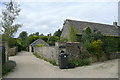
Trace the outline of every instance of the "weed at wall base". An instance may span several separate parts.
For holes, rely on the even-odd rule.
[[[34,54],[37,58],[42,59],[45,61],[50,63],[51,64],[55,66],[59,66],[58,65],[55,60],[49,60],[45,58],[40,55],[36,54],[38,53],[33,53],[33,56]]]

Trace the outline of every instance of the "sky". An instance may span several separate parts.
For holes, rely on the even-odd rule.
[[[39,0],[40,1],[36,0],[21,0],[23,1],[16,0],[16,2],[18,1],[20,5],[21,10],[20,14],[15,22],[16,23],[24,24],[23,25],[23,27],[19,28],[18,32],[16,33],[15,37],[18,37],[19,33],[23,31],[27,31],[29,35],[30,34],[36,32],[42,33],[46,35],[46,34],[50,33],[54,34],[53,33],[60,28],[61,29],[62,29],[64,21],[64,20],[69,19],[83,21],[94,22],[108,24],[113,25],[111,24],[115,21],[118,21],[118,1],[120,0],[100,0],[102,1],[94,0],[93,1],[87,0],[78,0],[77,2],[73,0],[59,1],[61,0],[43,0],[45,1]],[[0,6],[0,13],[3,7],[4,8],[3,4],[1,8]]]

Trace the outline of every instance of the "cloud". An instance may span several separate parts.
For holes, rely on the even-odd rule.
[[[120,0],[16,0],[14,1],[25,2],[118,2]],[[0,0],[3,1],[10,1],[8,0]]]
[[[96,22],[108,24],[112,24],[113,21],[117,21],[118,14],[117,13],[117,0],[109,0],[108,2],[104,2],[96,0],[93,0],[97,2],[92,3],[94,2],[87,1],[89,2],[61,2],[57,1],[51,2],[20,2],[21,6],[19,7],[22,9],[19,16],[16,21],[16,23],[24,24],[23,25],[23,27],[19,29],[19,30],[16,36],[22,31],[26,31],[30,34],[34,32],[38,32],[46,34],[50,33],[54,33],[57,29],[62,28],[63,24],[65,19],[72,19],[85,21]],[[112,2],[113,1],[115,2]]]

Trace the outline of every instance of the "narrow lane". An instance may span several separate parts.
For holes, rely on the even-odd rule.
[[[21,52],[16,55],[17,56],[10,57],[10,59],[16,61],[17,66],[16,67],[13,71],[14,72],[11,72],[7,75],[3,77],[6,78],[118,78],[118,59],[108,61],[100,63],[95,63],[89,66],[78,67],[73,69],[65,69],[63,70],[59,69],[59,67],[51,65],[51,64],[43,60],[36,58],[32,53],[28,52]]]

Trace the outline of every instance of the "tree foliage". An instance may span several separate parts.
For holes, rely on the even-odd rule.
[[[13,37],[16,32],[17,32],[18,28],[22,27],[21,26],[20,24],[15,24],[14,22],[17,17],[19,14],[19,13],[21,10],[19,7],[19,5],[11,0],[9,1],[11,2],[7,2],[3,4],[7,7],[6,8],[2,10],[2,21],[1,22],[3,30],[1,31],[5,34],[2,36],[4,36],[6,40],[7,40],[12,37]]]
[[[54,43],[58,41],[59,39],[59,37],[57,36],[52,36],[48,39],[48,43]]]
[[[46,42],[48,41],[48,37],[47,36],[43,36],[39,38],[43,40]]]
[[[26,31],[22,31],[19,35],[19,39],[20,38],[23,40],[25,40],[28,34]]]
[[[24,50],[27,50],[28,44],[29,46],[29,42],[28,33],[26,31],[22,31],[19,35],[19,38],[22,39],[23,43],[23,45],[22,45]]]
[[[40,38],[39,37],[35,35],[31,36],[30,35],[29,40],[30,44],[36,40]]]
[[[60,37],[62,32],[59,28],[58,31],[55,32],[53,36],[57,36]]]

